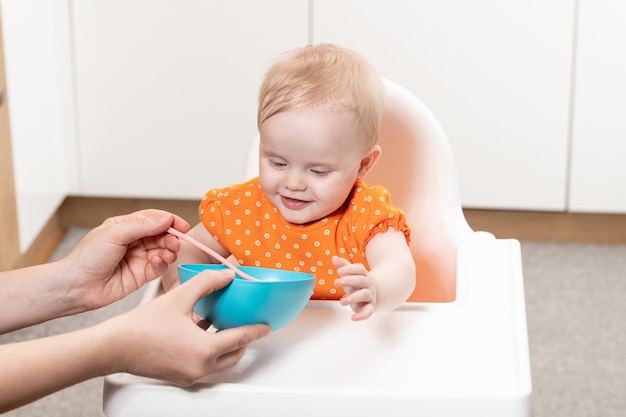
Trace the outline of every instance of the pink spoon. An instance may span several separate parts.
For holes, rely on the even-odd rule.
[[[245,279],[255,281],[259,280],[244,272],[226,259],[210,248],[191,237],[171,227],[166,231],[182,239],[201,250],[218,260],[241,277]]]

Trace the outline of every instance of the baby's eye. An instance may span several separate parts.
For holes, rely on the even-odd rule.
[[[316,169],[312,169],[310,170],[314,175],[319,176],[323,176],[327,175],[330,171],[326,170]]]
[[[287,164],[283,162],[275,161],[269,160],[270,166],[277,168],[283,168],[287,166]]]

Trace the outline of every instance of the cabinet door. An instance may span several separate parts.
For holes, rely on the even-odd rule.
[[[313,38],[315,42],[332,42],[356,49],[370,59],[382,75],[407,87],[425,102],[441,122],[451,141],[457,164],[462,202],[465,207],[511,209],[564,210],[566,201],[566,182],[572,39],[574,15],[574,0],[500,2],[496,0],[465,1],[461,0],[421,1],[386,0],[313,0]]]
[[[271,61],[283,51],[308,43],[307,1],[276,0],[259,2],[252,0],[216,1],[200,0],[82,0],[73,2],[74,39],[79,136],[80,194],[104,196],[182,198],[199,198],[211,187],[224,185],[241,180],[246,147],[256,133],[257,94],[264,71]]]
[[[576,83],[573,127],[570,203],[570,210],[577,212],[603,212],[626,213],[626,122],[626,19],[626,2],[614,0],[580,0],[576,65]]]
[[[63,1],[47,2],[32,0],[2,0],[2,11],[7,89],[7,99],[10,104],[9,113],[15,198],[19,236],[20,252],[25,253],[67,195],[68,177],[72,172],[73,166],[68,149],[73,146],[73,114],[70,70],[71,62],[69,51],[68,14],[67,3]]]

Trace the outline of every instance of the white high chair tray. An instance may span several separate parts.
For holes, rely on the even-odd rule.
[[[147,415],[154,416],[242,416],[250,413],[275,416],[368,415],[413,416],[531,416],[531,385],[520,249],[518,240],[472,239],[459,248],[457,301],[448,304],[409,303],[392,312],[378,313],[366,321],[352,323],[350,310],[330,301],[312,301],[292,323],[250,346],[241,362],[230,370],[207,377],[203,382],[189,389],[174,387],[155,380],[124,374],[110,375],[104,381],[104,413],[110,417]]]

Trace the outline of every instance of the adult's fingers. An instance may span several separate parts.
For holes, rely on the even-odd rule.
[[[234,277],[234,273],[227,269],[222,270],[207,270],[201,272],[183,284],[175,287],[166,294],[175,293],[171,297],[175,297],[192,308],[199,299],[211,293],[224,287],[230,283]]]
[[[256,324],[232,328],[209,334],[206,335],[212,338],[212,343],[217,343],[223,353],[220,356],[219,362],[223,362],[219,366],[232,366],[237,363],[243,354],[243,349],[251,343],[271,333],[271,326],[263,324]]]
[[[166,232],[169,227],[175,228],[185,233],[190,229],[189,224],[183,219],[178,216],[163,210],[151,209],[146,209],[129,214],[110,218],[105,221],[102,226],[108,228],[110,232],[114,232],[117,237],[124,243],[129,244],[137,240],[150,236],[156,236]]]

